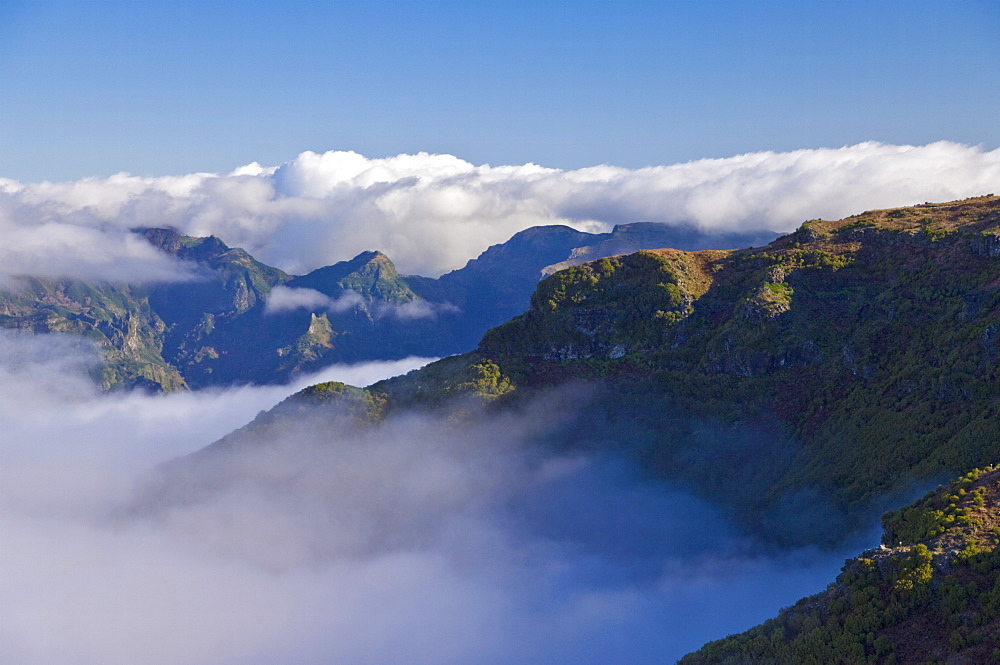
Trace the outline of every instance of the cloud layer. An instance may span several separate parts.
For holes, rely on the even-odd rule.
[[[1000,151],[942,141],[923,146],[897,146],[871,142],[840,148],[757,153],[632,170],[605,165],[566,172],[530,164],[515,166],[474,165],[450,155],[416,154],[374,159],[351,152],[305,153],[275,168],[251,164],[225,175],[203,174],[144,179],[123,174],[64,183],[23,183],[0,179],[0,230],[6,241],[0,248],[0,265],[8,274],[33,270],[92,277],[151,279],[175,279],[186,273],[151,257],[148,249],[124,239],[124,229],[140,226],[172,226],[190,235],[217,235],[232,245],[243,247],[263,261],[298,274],[377,248],[391,257],[403,272],[433,276],[457,267],[522,229],[538,224],[567,224],[583,231],[605,231],[615,224],[642,221],[694,226],[709,231],[791,231],[807,218],[840,218],[863,210],[954,199],[1000,191]]]
[[[416,300],[399,304],[383,302],[369,303],[358,293],[349,291],[335,298],[313,289],[278,286],[269,293],[265,305],[265,314],[275,314],[303,309],[316,312],[342,313],[359,307],[371,308],[371,314],[376,318],[393,317],[403,320],[411,320],[435,318],[440,314],[449,313],[458,313],[460,309],[449,303],[433,303],[422,300]]]
[[[304,309],[314,311],[325,311],[338,313],[350,310],[364,303],[364,299],[355,292],[346,293],[342,296],[335,299],[314,289],[279,286],[271,291],[265,303],[265,314],[276,314]]]
[[[750,626],[832,579],[844,554],[767,553],[748,541],[710,506],[668,486],[646,480],[623,461],[577,454],[542,455],[522,443],[560,420],[548,403],[514,416],[482,421],[458,435],[449,423],[407,415],[372,434],[346,437],[304,428],[240,457],[206,492],[185,488],[178,502],[161,502],[155,511],[131,511],[133,489],[152,465],[199,448],[284,396],[281,387],[250,388],[185,395],[96,395],[81,372],[94,359],[90,350],[53,336],[31,338],[5,332],[0,337],[0,454],[0,586],[5,600],[0,632],[0,661],[32,665],[66,662],[86,664],[263,665],[274,662],[427,664],[668,662],[704,641]],[[365,383],[420,362],[332,369],[349,382]]]

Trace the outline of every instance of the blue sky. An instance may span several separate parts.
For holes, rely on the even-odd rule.
[[[453,154],[475,163],[541,165],[568,169],[604,163],[632,168],[757,151],[840,146],[868,140],[919,145],[942,139],[994,148],[1000,143],[1000,90],[993,79],[1000,68],[1000,4],[993,0],[877,2],[294,2],[77,2],[5,0],[0,7],[0,176],[28,181],[68,179],[126,171],[140,176],[228,170],[255,160],[268,165],[284,162],[305,150],[349,149],[374,157],[422,151]]]

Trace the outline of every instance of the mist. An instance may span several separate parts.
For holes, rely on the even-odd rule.
[[[423,300],[416,300],[403,303],[379,302],[367,303],[361,295],[352,291],[347,291],[335,299],[314,289],[277,286],[268,294],[264,310],[264,314],[274,314],[298,310],[323,311],[331,313],[341,313],[359,307],[366,307],[375,318],[392,317],[404,320],[435,318],[441,313],[458,313],[460,309],[449,303],[434,303]]]
[[[175,395],[98,394],[85,375],[93,350],[66,337],[0,335],[0,588],[5,602],[0,630],[0,661],[36,665],[64,662],[99,664],[439,663],[668,662],[705,642],[754,625],[832,580],[857,543],[841,552],[777,551],[747,537],[710,505],[641,473],[625,459],[528,445],[558,429],[566,414],[542,402],[505,416],[480,417],[457,428],[452,419],[403,414],[368,432],[312,424],[308,417],[276,437],[216,458],[174,483],[163,484],[163,463],[195,451],[245,423],[299,386],[248,388]],[[413,360],[327,369],[325,377],[362,385],[423,363]]]
[[[633,169],[602,165],[567,171],[529,164],[507,166],[475,165],[452,155],[414,154],[374,159],[349,151],[305,152],[278,166],[244,165],[227,174],[200,173],[152,178],[125,174],[60,183],[26,183],[0,178],[0,264],[8,274],[30,273],[108,281],[166,281],[191,279],[190,267],[172,262],[128,233],[134,227],[169,226],[194,236],[216,235],[232,246],[244,248],[263,262],[299,275],[373,249],[387,253],[402,273],[435,276],[456,268],[519,231],[535,225],[563,224],[588,232],[609,232],[616,223],[655,222],[711,233],[788,233],[810,218],[837,219],[866,210],[957,199],[995,192],[1000,188],[1000,151],[942,141],[922,146],[893,145],[871,142],[841,147],[758,153]]]

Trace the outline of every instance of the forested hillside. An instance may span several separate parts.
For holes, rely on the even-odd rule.
[[[933,478],[992,462],[998,432],[998,355],[1000,347],[1000,210],[996,196],[954,203],[869,212],[837,222],[814,221],[763,248],[726,252],[653,251],[595,262],[558,273],[540,285],[529,312],[486,334],[479,350],[521,386],[582,374],[621,382],[627,391],[641,375],[655,394],[667,395],[684,413],[733,422],[775,421],[794,442],[787,464],[768,490],[768,501],[776,506],[788,492],[820,489],[835,497],[839,508],[858,509],[880,494],[901,490],[908,480]],[[654,464],[670,469],[678,464],[668,445],[651,452]]]

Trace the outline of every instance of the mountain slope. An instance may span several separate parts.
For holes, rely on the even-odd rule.
[[[449,338],[434,333],[455,319],[458,314],[453,308],[424,301],[412,291],[387,256],[378,252],[364,252],[353,259],[322,268],[300,277],[291,278],[275,291],[271,302],[261,302],[241,316],[223,322],[213,330],[209,339],[213,353],[199,358],[200,366],[188,371],[189,384],[196,388],[233,383],[271,383],[288,381],[297,374],[318,370],[335,362],[356,362],[375,359],[394,359],[421,353],[435,354],[446,351]]]
[[[322,434],[323,445],[336,445],[341,432],[376,427],[390,415],[413,410],[437,412],[458,431],[488,414],[515,414],[530,403],[559,421],[529,445],[631,453],[652,473],[708,499],[753,534],[781,545],[831,545],[866,524],[884,500],[968,468],[982,466],[998,456],[1000,401],[1000,198],[991,196],[956,202],[868,212],[840,221],[815,220],[762,248],[728,251],[651,250],[603,259],[558,272],[539,283],[527,312],[486,333],[477,350],[362,389],[329,382],[303,390],[205,450],[169,466],[149,497],[150,505],[167,505],[193,491],[209,491],[227,477],[247,446],[267,446],[302,427]],[[710,643],[681,662],[688,664],[992,662],[1000,657],[1000,469],[988,467],[973,471],[910,506],[884,516],[884,545],[848,562],[836,583],[748,632]]]
[[[103,364],[94,378],[105,389],[136,386],[158,389],[178,389],[187,385],[177,369],[163,359],[163,344],[167,325],[149,304],[148,292],[140,287],[99,285],[75,280],[24,277],[18,280],[16,287],[0,294],[0,327],[38,334],[50,333],[80,335],[92,341],[102,350]]]
[[[220,356],[216,341],[220,331],[232,326],[252,311],[261,307],[273,288],[289,281],[291,277],[283,272],[259,262],[242,249],[229,247],[216,237],[194,238],[166,229],[144,229],[139,232],[155,246],[197,266],[203,275],[201,281],[149,285],[149,304],[166,323],[162,355],[164,360],[184,376],[186,384],[193,387],[200,385],[207,366]]]
[[[846,562],[841,575],[824,592],[802,600],[765,623],[746,632],[713,642],[680,660],[681,665],[709,665],[866,663],[879,664],[940,663],[977,665],[1000,659],[1000,500],[1000,470],[992,466],[970,472],[903,509],[884,515],[883,545]]]
[[[410,302],[418,297],[399,275],[389,258],[380,252],[368,251],[360,254],[352,259],[313,271],[303,276],[294,278],[288,285],[294,288],[306,288],[313,289],[330,296],[338,296],[347,291],[352,291],[369,300],[377,299],[397,303]]]
[[[612,255],[633,253],[637,250],[670,247],[684,250],[736,248],[772,240],[775,234],[714,234],[650,223],[619,224],[610,233],[588,234],[563,226],[533,227],[518,233],[505,243],[491,247],[461,269],[443,275],[437,280],[407,276],[407,280],[417,293],[430,300],[451,302],[462,310],[464,315],[450,332],[455,338],[453,354],[475,348],[484,332],[525,311],[540,279],[558,268]]]

